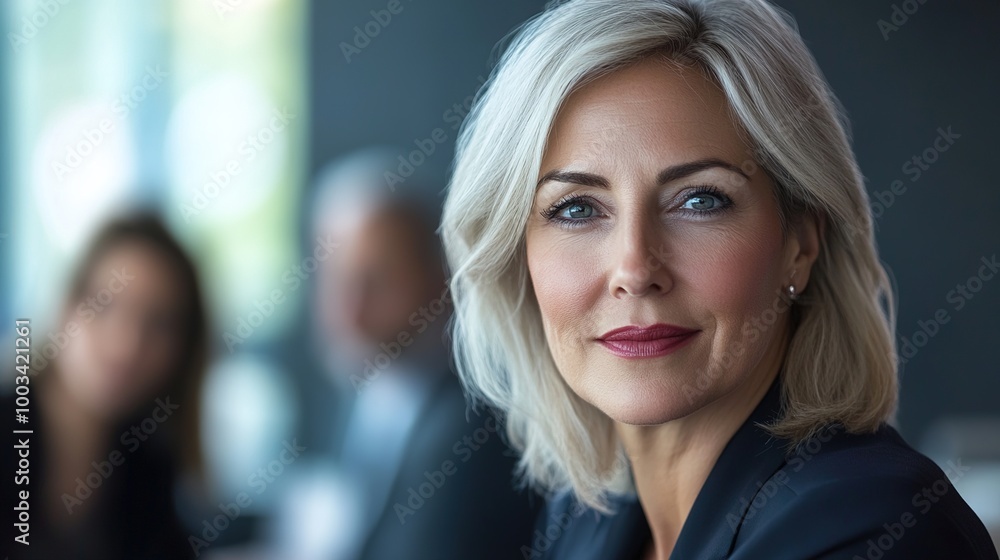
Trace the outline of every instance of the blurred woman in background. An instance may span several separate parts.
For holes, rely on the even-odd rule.
[[[11,524],[4,523],[4,542],[12,558],[178,559],[193,556],[175,512],[174,491],[177,471],[200,473],[198,426],[199,391],[204,371],[206,319],[195,267],[185,252],[154,215],[137,215],[111,221],[99,232],[70,281],[70,290],[53,335],[35,337],[31,386],[32,427],[30,491],[31,501],[30,546],[14,544]]]

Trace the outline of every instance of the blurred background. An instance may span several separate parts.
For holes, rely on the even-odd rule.
[[[281,539],[275,521],[298,485],[278,475],[212,539],[205,538],[203,523],[248,487],[248,477],[297,441],[306,457],[322,457],[338,448],[340,396],[356,390],[332,378],[324,355],[318,289],[317,193],[329,162],[373,145],[397,177],[387,180],[383,197],[423,201],[432,213],[442,200],[458,127],[497,57],[496,45],[521,22],[545,8],[542,1],[377,0],[148,0],[10,0],[0,7],[6,43],[0,51],[0,329],[0,357],[13,364],[14,319],[30,318],[35,351],[52,360],[59,354],[60,318],[73,275],[96,231],[126,208],[154,210],[197,268],[208,322],[208,358],[196,408],[206,489],[177,484],[184,535],[201,536],[213,554],[257,554],[253,545]],[[907,440],[942,464],[959,459],[973,467],[954,484],[1000,540],[1000,387],[995,348],[1000,341],[1000,283],[982,269],[1000,250],[1000,190],[996,188],[998,61],[1000,51],[1000,3],[988,1],[824,2],[783,0],[776,3],[790,11],[852,122],[854,147],[872,199],[880,251],[899,291],[898,342],[904,357],[899,428]],[[147,414],[156,402],[151,395],[137,408]]]

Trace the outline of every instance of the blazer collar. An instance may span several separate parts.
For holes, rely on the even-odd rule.
[[[686,520],[670,558],[693,558],[706,559],[725,558],[730,553],[743,519],[761,486],[785,464],[785,440],[777,439],[756,424],[770,424],[779,417],[781,410],[781,384],[779,375],[751,414],[726,445],[701,489]]]
[[[730,553],[743,519],[758,490],[785,463],[784,440],[776,439],[755,424],[772,422],[779,417],[781,406],[781,384],[779,375],[753,411],[724,448],[698,495],[686,520],[670,558],[675,559],[723,559]],[[616,504],[618,512],[606,529],[608,533],[606,541],[614,558],[638,558],[652,534],[637,498],[633,497]]]

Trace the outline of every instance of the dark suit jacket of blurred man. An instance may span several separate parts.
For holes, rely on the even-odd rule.
[[[451,372],[446,371],[431,379],[426,396],[403,446],[401,461],[393,473],[380,475],[387,479],[374,484],[390,484],[383,506],[364,541],[361,558],[365,560],[481,560],[519,558],[521,547],[528,543],[542,500],[527,490],[518,491],[512,486],[516,457],[503,440],[503,426],[488,412],[469,412],[459,381]]]

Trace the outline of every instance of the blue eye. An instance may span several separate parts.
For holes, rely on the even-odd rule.
[[[710,195],[697,195],[688,199],[682,206],[682,208],[702,211],[715,209],[722,206],[722,202],[717,197]]]
[[[542,211],[542,215],[547,219],[551,221],[561,222],[567,224],[577,225],[581,222],[585,222],[592,218],[598,217],[599,213],[593,204],[584,197],[570,197],[559,201],[548,208]]]
[[[594,213],[594,209],[591,205],[584,203],[571,203],[562,208],[558,214],[560,217],[568,219],[583,219],[591,217]]]
[[[731,205],[731,200],[717,189],[713,187],[701,187],[696,192],[691,193],[679,208],[688,211],[692,211],[696,213],[711,213],[717,211],[723,210]]]

